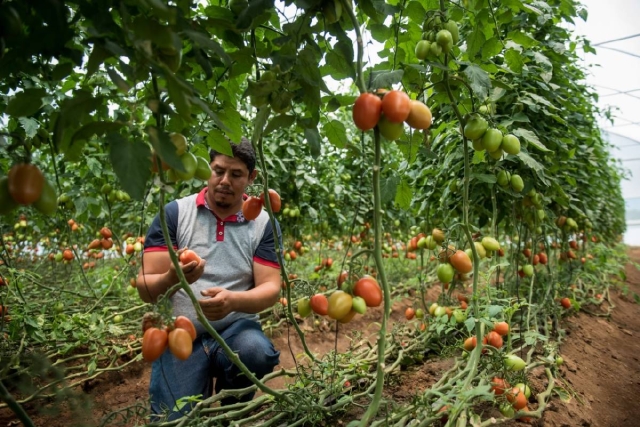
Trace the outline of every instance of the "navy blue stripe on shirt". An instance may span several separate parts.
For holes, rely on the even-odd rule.
[[[153,250],[154,249],[166,248],[168,246],[165,241],[161,227],[159,213],[153,220],[145,238],[144,246],[145,250],[149,249]],[[173,201],[165,205],[165,212],[166,220],[171,241],[174,248],[177,247],[177,228],[179,213],[179,207],[177,201]]]

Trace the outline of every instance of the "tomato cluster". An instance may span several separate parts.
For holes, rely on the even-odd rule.
[[[259,197],[251,196],[244,201],[242,207],[243,216],[248,220],[255,220],[259,215],[264,205],[264,192]],[[268,189],[269,197],[269,201],[273,212],[276,213],[280,211],[281,207],[281,199],[278,193],[272,189]]]
[[[19,205],[27,206],[32,205],[39,211],[46,215],[52,215],[57,209],[58,203],[56,191],[52,184],[46,179],[41,171],[36,165],[28,163],[20,163],[12,166],[7,176],[0,179],[0,215],[6,214],[14,210]]]
[[[415,53],[416,57],[420,60],[426,60],[432,58],[437,58],[442,54],[448,54],[459,41],[459,29],[457,23],[450,20],[443,23],[440,15],[434,15],[424,21],[422,39],[416,44]]]
[[[195,327],[190,319],[184,316],[178,316],[171,327],[159,327],[159,319],[154,316],[145,316],[143,323],[143,332],[142,351],[143,359],[148,362],[152,362],[159,358],[168,347],[172,354],[180,360],[187,360],[192,352],[192,344],[196,337],[196,331]]]
[[[329,297],[323,294],[318,293],[309,298],[301,298],[298,302],[297,309],[300,316],[304,318],[310,315],[312,311],[317,314],[323,316],[327,316],[342,323],[346,323],[352,320],[356,314],[365,314],[367,307],[378,307],[382,303],[383,297],[382,291],[377,281],[372,277],[366,275],[359,279],[354,286],[352,290],[334,290]],[[343,273],[339,276],[342,277]]]
[[[188,144],[185,136],[179,133],[171,133],[169,137],[175,149],[174,153],[179,158],[184,170],[172,169],[164,160],[160,159],[162,170],[167,171],[167,178],[168,182],[173,182],[184,181],[196,178],[203,181],[207,181],[212,174],[209,162],[205,157],[196,156],[188,151]],[[159,144],[159,138],[157,129],[153,128],[149,128],[148,132],[151,140],[154,145]],[[157,153],[152,152],[152,173],[158,173],[158,166]]]
[[[401,137],[404,131],[403,123],[405,122],[414,129],[427,129],[431,126],[432,118],[430,109],[422,101],[413,100],[404,92],[396,90],[380,91],[374,94],[369,92],[362,93],[356,100],[353,106],[352,117],[357,128],[363,131],[367,131],[377,126],[381,134],[388,140],[393,141]]]

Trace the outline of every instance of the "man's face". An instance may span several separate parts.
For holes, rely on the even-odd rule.
[[[209,201],[220,208],[225,209],[237,206],[239,210],[242,203],[242,197],[248,185],[252,183],[258,173],[255,169],[250,176],[246,165],[242,160],[224,155],[218,154],[211,163],[212,174],[208,182]]]

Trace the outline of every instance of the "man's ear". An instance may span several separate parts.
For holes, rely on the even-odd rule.
[[[254,181],[258,174],[258,170],[256,169],[254,169],[252,173],[249,176],[249,184],[253,184]]]

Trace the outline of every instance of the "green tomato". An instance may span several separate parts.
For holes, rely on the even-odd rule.
[[[483,247],[487,250],[490,251],[498,251],[500,248],[500,244],[496,239],[492,237],[486,236],[487,237],[483,237],[482,242]]]
[[[377,125],[381,134],[385,138],[390,141],[394,141],[400,138],[404,131],[404,126],[402,121],[398,123],[389,121],[384,115],[382,115]]]
[[[34,202],[33,205],[37,210],[46,215],[50,215],[54,214],[57,209],[58,205],[56,191],[52,184],[46,179],[44,179],[42,191],[39,199]]]
[[[312,309],[311,310],[310,302],[309,298],[304,298],[298,299],[297,307],[297,311],[299,315],[303,318],[304,318],[308,317],[311,313]]]
[[[485,248],[481,242],[474,242],[474,245],[478,254],[479,258],[482,259],[486,258],[487,254],[487,252]],[[473,259],[472,257],[469,258]]]
[[[503,149],[503,151],[509,154],[516,155],[520,152],[520,148],[521,148],[519,139],[515,135],[509,134],[503,137],[501,148]]]
[[[208,181],[212,173],[210,165],[208,161],[203,157],[197,156],[197,165],[195,175],[196,178],[204,181]]]
[[[429,56],[431,43],[427,40],[420,40],[416,45],[415,52],[416,58],[420,60],[424,60]]]
[[[63,259],[63,254],[61,252],[57,252],[59,253],[56,253],[54,258],[56,262],[61,262]]]
[[[436,35],[436,42],[442,49],[443,53],[448,53],[453,45],[453,38],[451,33],[446,29],[441,29]]]
[[[511,418],[515,415],[515,411],[513,407],[510,403],[505,402],[505,403],[500,404],[499,409],[501,413],[501,414],[507,418]]]
[[[453,44],[457,44],[459,40],[459,30],[458,26],[455,22],[450,20],[446,22],[443,26],[451,35],[452,40]]]
[[[113,322],[117,324],[122,323],[122,322],[124,319],[122,315],[119,314],[115,316],[114,315]]]
[[[467,319],[467,315],[466,312],[460,309],[456,309],[453,311],[453,315],[456,321],[456,323],[462,323]]]
[[[174,170],[177,177],[182,180],[188,180],[194,177],[197,169],[197,159],[193,154],[189,152],[185,152],[184,154],[180,156],[180,160],[184,167],[185,171],[183,172],[178,170]]]
[[[107,183],[102,186],[100,191],[101,191],[102,194],[107,195],[111,192],[112,188],[113,187],[109,184]]]
[[[131,286],[128,286],[127,289],[127,293],[129,296],[133,296],[137,294],[138,293],[136,288]]]
[[[558,356],[555,361],[555,362],[557,366],[561,366],[564,362],[564,361],[563,357],[559,356]]]
[[[443,50],[441,46],[439,44],[435,43],[431,43],[430,48],[430,52],[431,56],[437,57],[441,54]]]
[[[423,309],[419,308],[418,308],[415,313],[416,318],[419,319],[423,319],[424,317],[424,313]]]
[[[435,309],[434,313],[435,317],[441,317],[445,315],[446,315],[446,307],[440,306],[439,306]]]
[[[509,371],[520,371],[526,368],[526,362],[518,356],[512,354],[507,356],[504,360],[505,366]]]
[[[522,191],[524,187],[524,183],[521,177],[517,174],[513,174],[511,177],[510,181],[511,187],[515,192],[519,193]]]
[[[488,122],[484,118],[479,115],[475,114],[471,114],[464,127],[464,136],[469,139],[474,140],[481,138],[484,135],[488,128]]]
[[[478,139],[472,141],[472,146],[475,151],[481,151],[485,149],[485,147],[483,143],[483,139],[482,138],[478,138]]]
[[[59,313],[63,311],[64,309],[64,303],[60,301],[59,301],[55,304],[54,308],[55,312]]]
[[[352,307],[354,311],[360,314],[365,314],[367,308],[366,303],[366,301],[361,297],[357,296],[352,298]]]
[[[454,274],[454,269],[452,265],[448,263],[443,263],[438,265],[437,270],[437,276],[441,283],[449,283],[453,280]]]
[[[503,135],[500,130],[491,128],[486,131],[482,138],[482,142],[487,152],[491,153],[499,150],[503,139]]]
[[[526,277],[529,277],[533,276],[534,272],[534,268],[533,265],[529,264],[523,266],[523,272]]]
[[[511,177],[511,175],[508,171],[504,170],[500,170],[498,173],[497,178],[497,182],[501,187],[505,187],[509,185]]]

